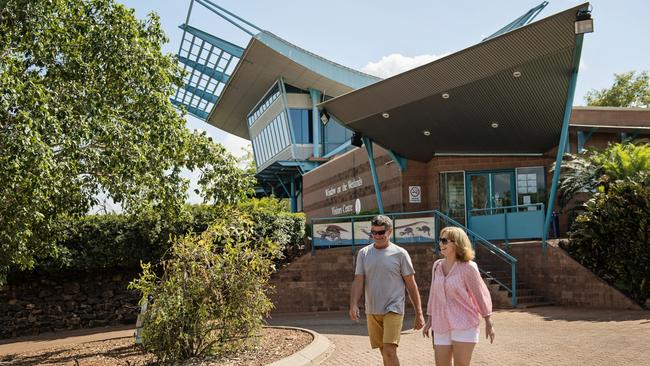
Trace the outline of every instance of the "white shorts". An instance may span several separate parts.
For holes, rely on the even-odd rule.
[[[474,328],[459,330],[452,330],[446,333],[440,333],[434,332],[433,337],[433,345],[452,345],[452,341],[455,342],[478,343],[479,339],[479,334],[480,332],[478,327]]]

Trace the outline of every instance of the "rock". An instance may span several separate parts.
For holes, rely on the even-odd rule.
[[[80,286],[78,282],[65,282],[63,286],[63,290],[65,294],[72,294],[79,293],[80,289]]]

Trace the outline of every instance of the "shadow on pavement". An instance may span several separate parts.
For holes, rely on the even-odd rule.
[[[365,316],[362,312],[360,322],[354,322],[350,320],[347,312],[337,311],[329,312],[298,313],[294,314],[285,313],[279,314],[272,314],[271,318],[267,319],[268,325],[278,325],[299,327],[310,329],[322,334],[356,335],[361,336],[367,336],[367,326]],[[404,320],[404,324],[402,328],[402,334],[413,332],[412,331],[414,317],[413,314],[406,313]]]
[[[523,309],[511,310],[506,310],[513,312],[524,312],[542,317],[545,321],[570,321],[605,322],[632,321],[639,321],[643,324],[650,324],[650,311],[642,310],[616,310],[600,309],[578,308],[561,307],[557,306],[545,307]]]

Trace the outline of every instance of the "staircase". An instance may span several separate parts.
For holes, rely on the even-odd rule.
[[[489,289],[492,296],[493,304],[494,308],[512,308],[511,301],[511,293],[506,290],[501,284],[511,287],[510,271],[495,263],[492,263],[488,260],[479,262],[479,268],[484,272],[482,275]],[[525,282],[519,276],[516,283],[517,304],[517,308],[529,308],[554,305],[552,302],[547,301]]]

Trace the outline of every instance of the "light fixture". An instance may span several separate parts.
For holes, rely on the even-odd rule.
[[[424,136],[430,136],[431,132],[428,130],[423,130],[422,132]]]
[[[324,109],[323,109],[320,116],[320,119],[323,125],[325,125],[329,122],[330,118],[330,117],[326,110]]]
[[[521,71],[514,71],[513,73],[513,77],[517,78],[521,77],[522,74]]]
[[[450,97],[449,93],[445,93],[447,92],[443,93],[441,94],[443,95],[441,95],[443,99],[449,99]]]
[[[358,132],[354,132],[351,138],[351,145],[355,146],[360,147],[363,145],[362,135]]]
[[[585,9],[583,10],[578,10],[576,15],[575,30],[575,34],[579,34],[590,33],[594,31],[593,23],[593,19],[591,17],[591,9]]]
[[[387,112],[383,112],[382,115],[382,116],[384,119],[388,119],[390,116],[391,115]]]
[[[491,125],[491,127],[495,129],[499,127],[499,123],[497,122],[492,122]]]

